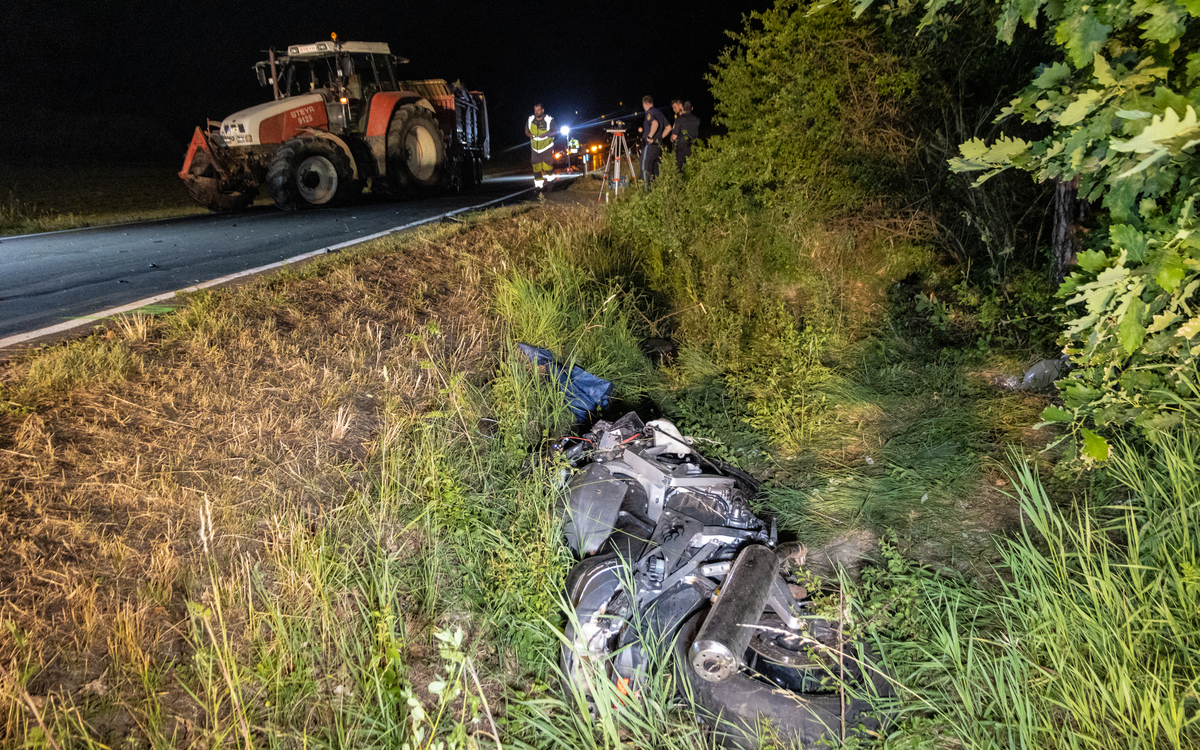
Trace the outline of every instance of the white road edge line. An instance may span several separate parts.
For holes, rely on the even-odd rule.
[[[476,210],[511,199],[535,189],[531,187],[481,204],[465,207],[358,238],[266,265],[228,275],[174,291],[165,293],[33,331],[0,339],[0,349],[44,336],[60,333],[92,322],[170,299],[179,294],[197,291],[225,283],[236,279],[270,270],[344,248],[359,244],[469,211]]]

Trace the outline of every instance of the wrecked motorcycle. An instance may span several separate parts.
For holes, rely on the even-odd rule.
[[[614,422],[599,421],[581,438],[566,438],[560,446],[573,469],[567,484],[564,531],[570,548],[580,558],[567,577],[567,598],[572,609],[561,655],[562,674],[572,689],[588,695],[589,669],[598,670],[623,692],[634,693],[655,660],[652,643],[673,643],[673,658],[679,681],[722,744],[749,744],[765,720],[778,735],[806,746],[841,736],[867,737],[880,729],[880,718],[870,703],[890,693],[889,683],[862,642],[840,643],[837,623],[811,615],[812,602],[800,586],[789,586],[776,546],[776,525],[755,515],[749,504],[759,485],[750,475],[700,455],[669,420],[643,423],[634,412]]]

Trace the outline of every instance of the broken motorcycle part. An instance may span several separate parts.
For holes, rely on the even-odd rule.
[[[869,697],[890,695],[887,680],[864,645],[839,639],[837,626],[806,613],[811,603],[794,599],[777,554],[775,525],[755,515],[750,505],[759,485],[750,475],[702,456],[670,421],[661,420],[645,423],[633,412],[613,422],[598,420],[587,434],[557,444],[572,467],[562,508],[568,545],[581,559],[567,577],[567,597],[571,611],[560,661],[568,689],[590,696],[590,684],[599,675],[622,691],[637,691],[651,669],[660,668],[669,654],[656,653],[653,644],[672,643],[675,666],[701,714],[723,744],[747,745],[761,719],[771,720],[782,735],[806,746],[842,735],[841,689],[846,689],[847,735],[860,737],[881,727]]]

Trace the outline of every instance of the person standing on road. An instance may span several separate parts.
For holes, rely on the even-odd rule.
[[[672,144],[678,169],[682,172],[686,161],[691,153],[692,144],[698,136],[699,119],[692,111],[691,101],[681,101],[677,99],[671,103],[676,116],[674,123],[665,130],[665,136],[669,137]]]
[[[543,189],[545,179],[549,178],[552,168],[552,150],[554,142],[554,134],[552,128],[553,117],[546,114],[542,104],[538,103],[534,105],[534,114],[529,117],[525,131],[526,136],[530,138],[531,150],[531,159],[536,189]]]
[[[647,190],[659,172],[659,165],[662,153],[662,138],[667,128],[668,124],[665,117],[660,110],[653,106],[653,98],[648,95],[643,97],[642,102],[645,113],[645,118],[643,126],[638,128],[643,140],[642,174]]]

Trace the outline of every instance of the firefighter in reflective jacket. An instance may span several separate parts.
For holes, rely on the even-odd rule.
[[[554,134],[552,130],[552,117],[544,112],[543,104],[537,103],[534,107],[534,114],[529,117],[525,132],[530,139],[532,168],[536,187],[540,189],[544,186],[544,180],[550,177],[552,166],[552,151],[554,143]]]

